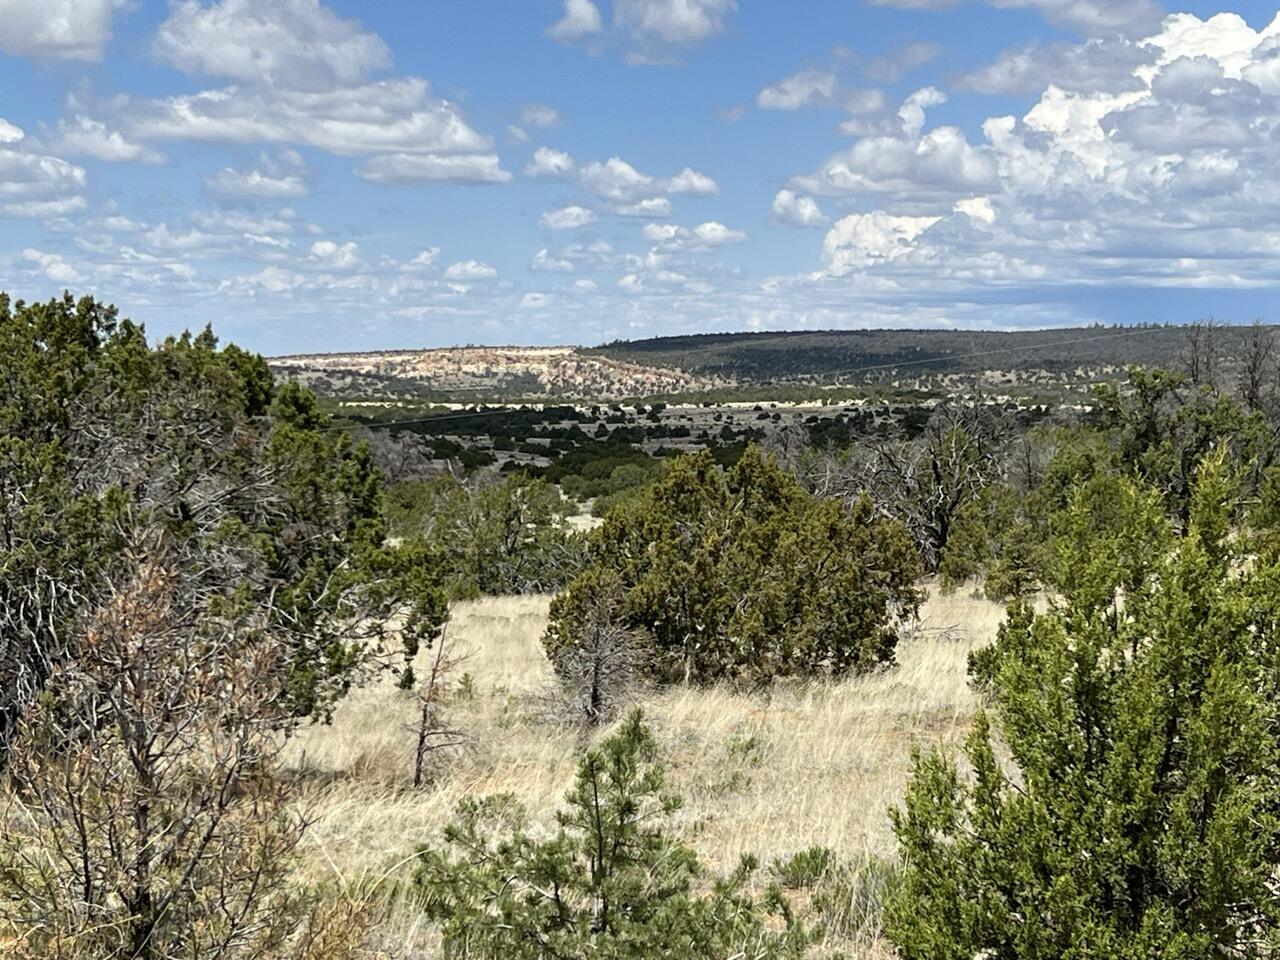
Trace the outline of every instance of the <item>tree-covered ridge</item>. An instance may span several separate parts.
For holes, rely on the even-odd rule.
[[[1148,325],[1005,331],[964,331],[925,329],[703,334],[614,342],[587,351],[619,360],[678,368],[693,373],[745,381],[808,377],[881,380],[885,377],[964,374],[986,371],[1041,371],[1067,375],[1078,368],[1119,370],[1132,365],[1177,369],[1187,350],[1187,327]],[[1202,348],[1234,364],[1246,355],[1253,330],[1248,326],[1205,325],[1212,334]]]

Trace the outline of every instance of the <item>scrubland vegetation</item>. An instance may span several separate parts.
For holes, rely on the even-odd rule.
[[[829,930],[818,944],[817,956],[840,950],[855,956],[892,956],[882,941],[877,884],[896,850],[886,809],[900,799],[910,768],[911,745],[960,744],[979,702],[966,677],[967,656],[993,636],[1004,615],[1002,606],[964,595],[942,596],[935,588],[922,606],[920,621],[903,641],[894,668],[861,677],[788,684],[766,694],[724,686],[680,685],[636,693],[670,770],[670,785],[685,801],[669,822],[713,870],[730,872],[744,853],[754,853],[763,865],[756,884],[776,879],[775,866],[816,845],[831,850],[839,876],[816,891],[809,883],[787,891],[800,906],[818,893],[829,896]],[[574,722],[540,642],[548,619],[546,597],[485,598],[455,605],[445,640],[462,660],[453,681],[449,710],[454,724],[468,731],[468,743],[445,759],[426,790],[408,790],[413,754],[414,701],[388,681],[353,692],[337,710],[332,727],[309,727],[290,745],[289,764],[304,773],[301,804],[316,819],[300,845],[304,876],[323,882],[339,875],[350,890],[372,887],[391,911],[373,942],[390,957],[436,957],[439,934],[422,920],[415,903],[384,877],[405,877],[412,843],[436,837],[466,796],[511,794],[549,827],[573,778],[581,748],[608,735],[612,725],[593,735]]]
[[[263,360],[202,333],[153,343],[109,307],[72,299],[0,307],[0,949],[20,960],[647,957],[1159,958],[1274,957],[1280,945],[1280,661],[1279,371],[1269,329],[1232,332],[1242,348],[1224,366],[1199,327],[1189,332],[1175,370],[1136,368],[1094,390],[1092,404],[1015,417],[976,396],[951,396],[918,422],[850,420],[838,431],[766,416],[750,444],[642,459],[621,442],[565,471],[444,471],[413,437],[387,431],[358,442],[298,385],[275,383]],[[572,522],[587,496],[603,500],[599,525]]]

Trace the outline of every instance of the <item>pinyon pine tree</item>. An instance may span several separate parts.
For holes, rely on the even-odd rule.
[[[1048,614],[1016,601],[995,645],[980,659],[994,699],[995,712],[979,716],[964,748],[971,777],[943,754],[917,755],[905,805],[893,815],[906,869],[888,908],[887,925],[905,960],[1124,958],[1274,957],[1277,943],[1276,869],[1280,854],[1277,658],[1280,624],[1280,566],[1252,565],[1242,554],[1246,544],[1229,534],[1234,482],[1218,456],[1200,467],[1185,535],[1167,550],[1115,564],[1114,544],[1061,537],[1056,545],[1077,572]],[[1159,499],[1135,494],[1129,498],[1131,528],[1141,529],[1159,516]],[[1082,493],[1071,505],[1083,531],[1095,506]]]

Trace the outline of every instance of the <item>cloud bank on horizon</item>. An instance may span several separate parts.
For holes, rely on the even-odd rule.
[[[1274,6],[1183,4],[1182,11],[1148,0],[813,0],[799,6],[746,0],[445,0],[364,5],[338,0],[4,0],[0,31],[0,289],[34,300],[69,288],[110,298],[157,333],[204,325],[265,352],[496,342],[585,342],[703,331],[930,325],[1005,327],[1270,315],[1280,283],[1280,14]]]

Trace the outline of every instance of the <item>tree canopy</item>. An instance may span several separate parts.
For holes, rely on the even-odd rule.
[[[565,522],[567,506],[559,491],[547,481],[518,473],[499,480],[483,476],[464,483],[449,475],[397,484],[386,489],[384,511],[394,533],[411,542],[419,541],[438,555],[452,596],[459,598],[496,595],[551,592],[563,586],[576,572],[582,560],[582,540]]]
[[[770,456],[751,446],[735,467],[723,471],[706,452],[676,459],[662,478],[617,507],[590,539],[587,567],[553,603],[551,624],[545,642],[554,662],[559,650],[581,641],[579,628],[599,603],[601,591],[620,591],[620,616],[627,626],[647,630],[653,642],[647,669],[657,678],[708,681],[727,678],[755,681],[790,675],[833,675],[867,670],[892,659],[899,621],[916,610],[919,563],[909,537],[901,525],[878,514],[865,496],[850,505],[812,496]]]
[[[0,512],[0,736],[4,735],[63,659],[74,658],[86,612],[98,609],[145,545],[155,543],[201,585],[194,594],[209,617],[251,608],[286,651],[280,663],[280,716],[324,716],[383,643],[390,613],[404,611],[402,637],[408,653],[437,633],[446,613],[431,559],[422,549],[388,549],[378,502],[379,478],[365,450],[331,427],[311,395],[294,385],[276,386],[263,359],[232,346],[220,349],[211,331],[148,343],[142,328],[91,298],[13,304],[0,293]]]
[[[964,748],[971,778],[943,753],[917,754],[905,805],[893,815],[906,872],[889,910],[889,930],[905,959],[1078,957],[1155,958],[1261,957],[1274,955],[1278,915],[1272,883],[1280,845],[1276,800],[1280,793],[1277,607],[1280,603],[1280,566],[1252,563],[1249,542],[1234,536],[1230,520],[1238,483],[1221,452],[1197,469],[1185,532],[1178,536],[1163,512],[1163,496],[1130,480],[1121,502],[1106,506],[1111,523],[1099,528],[1089,488],[1074,494],[1058,550],[1071,571],[1050,611],[1037,615],[1024,600],[1015,602],[994,646],[973,660],[976,675],[992,694],[994,711],[980,715]]]

